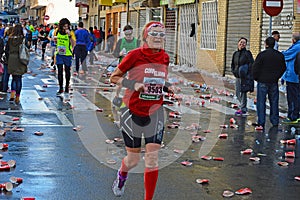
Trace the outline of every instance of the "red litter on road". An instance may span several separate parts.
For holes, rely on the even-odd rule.
[[[190,166],[194,163],[188,161],[184,161],[180,163],[183,165],[186,166]]]
[[[10,176],[10,181],[13,183],[21,184],[23,182],[23,178],[16,177],[12,176],[11,178]]]
[[[22,197],[21,200],[35,200],[35,198],[33,197]]]
[[[224,133],[223,134],[219,134],[218,138],[219,137],[221,139],[227,139],[228,135],[229,134]]]
[[[220,128],[224,129],[228,128],[228,125],[220,125]]]
[[[230,118],[229,122],[231,123],[229,124],[235,124],[236,122],[237,121],[233,118]]]
[[[214,157],[210,156],[201,156],[201,159],[206,160],[210,160]]]
[[[280,143],[290,145],[296,145],[296,139],[293,139],[289,140],[280,140]]]
[[[260,161],[260,158],[258,157],[250,157],[249,160],[256,162]]]
[[[224,158],[222,157],[213,157],[213,160],[218,161],[224,161]]]
[[[201,184],[208,184],[209,182],[209,180],[207,179],[196,179],[196,183]]]
[[[0,167],[0,171],[5,171],[10,170],[10,166],[8,164],[4,165],[1,164]]]
[[[0,136],[5,136],[6,135],[6,131],[1,129],[0,132]]]
[[[12,121],[19,121],[21,119],[19,117],[16,117],[12,118]]]
[[[300,176],[295,176],[294,179],[298,181],[300,181]]]
[[[288,162],[278,162],[276,163],[280,166],[284,166],[283,167],[290,165],[289,164]]]
[[[295,158],[295,152],[293,151],[289,151],[291,152],[285,152],[285,157],[288,157]]]
[[[251,149],[247,149],[243,151],[241,151],[241,154],[250,154],[254,151]]]
[[[42,136],[43,134],[43,132],[39,131],[37,131],[33,133],[35,134],[33,135]]]
[[[6,143],[0,143],[0,149],[5,150],[3,149],[8,149],[9,145]]]
[[[248,188],[242,188],[238,190],[234,193],[236,194],[241,195],[251,194],[252,192],[252,190]]]
[[[8,191],[12,191],[13,187],[12,183],[10,182],[5,182],[7,183],[0,184],[0,188],[3,190]]]

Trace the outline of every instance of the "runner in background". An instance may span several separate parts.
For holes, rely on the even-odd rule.
[[[100,30],[97,29],[97,26],[94,26],[94,28],[93,32],[96,39],[96,43],[95,50],[98,51],[99,51],[99,46],[101,38],[101,34]]]
[[[53,66],[53,70],[56,70],[55,61],[55,56],[56,44],[54,40],[54,32],[57,31],[58,23],[56,23],[58,22],[54,23],[50,31],[48,37],[49,42],[50,40],[50,48],[52,61],[51,62],[51,66]]]

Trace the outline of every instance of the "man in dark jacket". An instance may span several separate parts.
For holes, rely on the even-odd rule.
[[[256,80],[258,84],[257,85],[257,101],[256,108],[257,106],[258,125],[259,126],[255,128],[260,130],[264,129],[265,122],[266,108],[266,98],[267,94],[270,104],[270,120],[273,126],[278,126],[279,122],[279,105],[278,107],[279,98],[278,79],[282,76],[286,69],[286,65],[285,60],[283,54],[278,51],[273,49],[275,44],[275,39],[272,37],[268,37],[265,41],[266,50],[259,53],[252,67],[254,80]]]

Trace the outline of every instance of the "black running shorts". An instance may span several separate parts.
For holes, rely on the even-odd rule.
[[[121,109],[121,116],[120,123],[123,136],[126,147],[135,148],[140,148],[141,146],[142,137],[144,136],[145,140],[145,144],[152,143],[160,144],[162,143],[164,128],[164,118],[163,107],[161,106],[156,112],[149,116],[145,117],[138,116],[134,114],[126,107]]]

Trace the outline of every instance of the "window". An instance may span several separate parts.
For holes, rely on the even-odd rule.
[[[201,39],[200,48],[203,49],[210,49],[214,50],[216,49],[217,31],[218,20],[217,19],[218,15],[217,14],[218,10],[217,9],[217,1],[212,1],[214,2],[208,2],[202,3],[202,24],[201,29],[202,27],[201,35]]]

